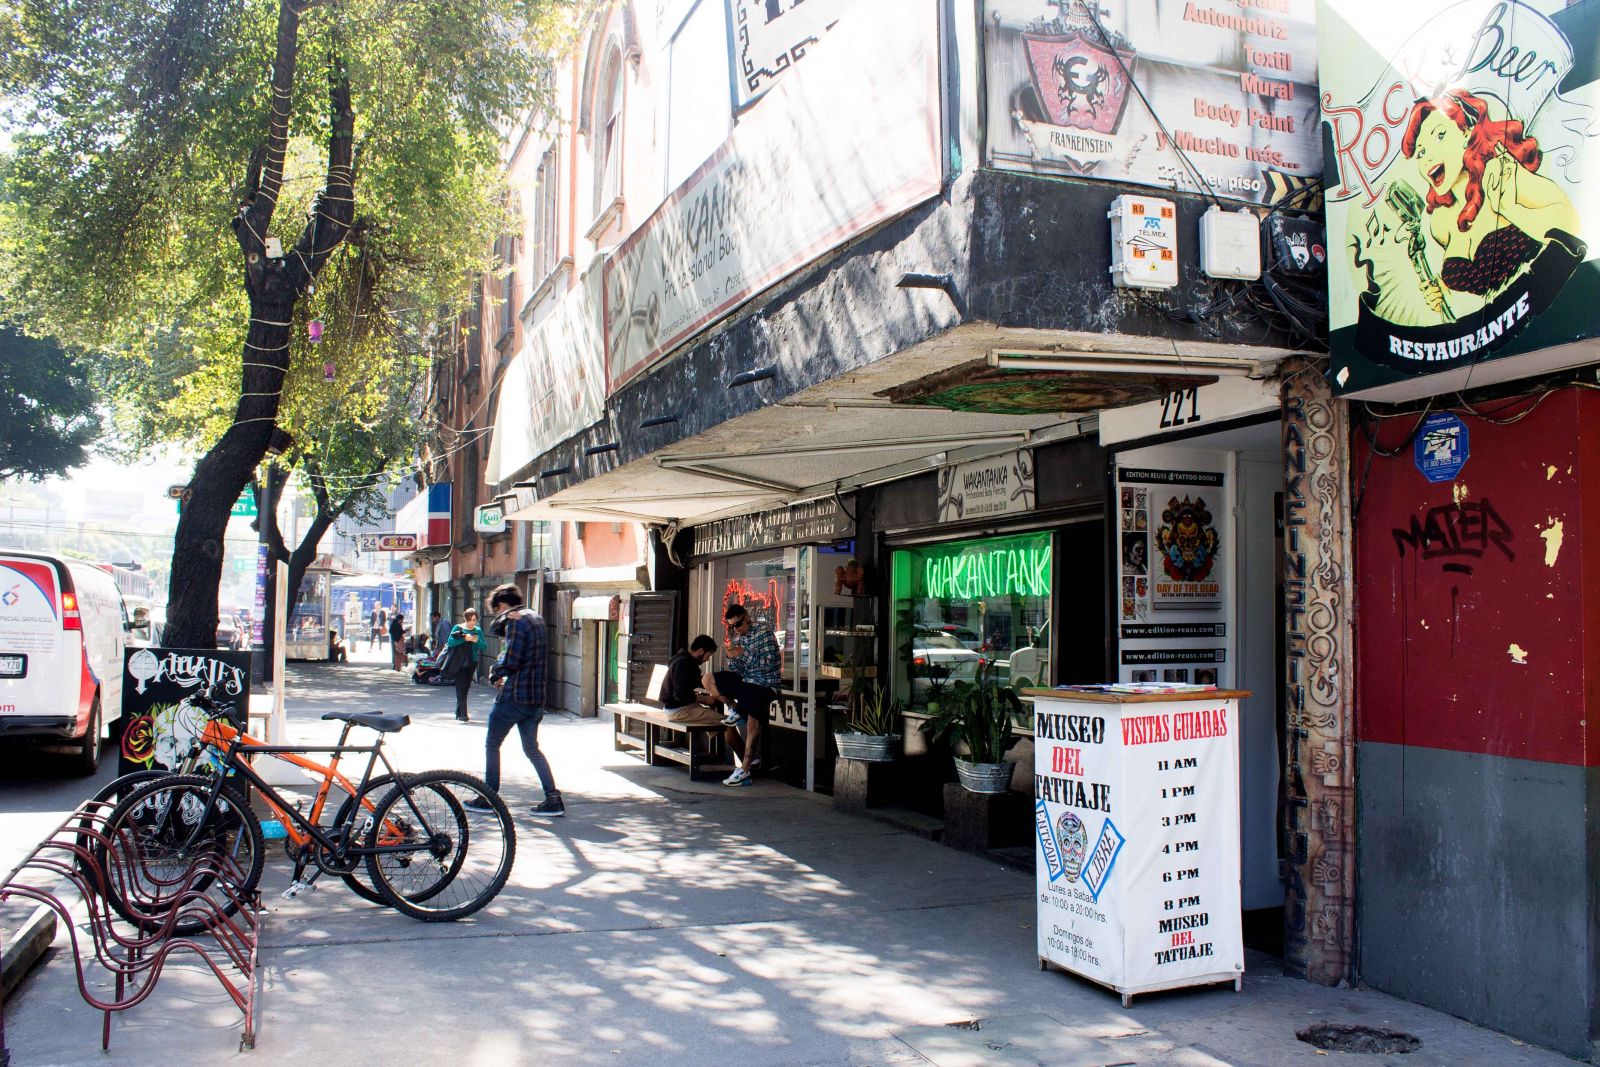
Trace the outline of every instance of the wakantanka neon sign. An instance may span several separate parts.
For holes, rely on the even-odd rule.
[[[955,551],[927,556],[923,562],[923,576],[926,595],[933,598],[979,598],[1021,596],[1042,597],[1051,594],[1051,549],[1046,545],[1038,547],[1005,547],[983,548],[967,546]]]

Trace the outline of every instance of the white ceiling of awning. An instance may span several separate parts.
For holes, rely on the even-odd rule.
[[[1000,331],[972,324],[817,386],[612,470],[601,469],[612,458],[604,454],[580,462],[597,464],[585,481],[510,512],[509,518],[696,522],[827,495],[839,484],[847,491],[858,485],[933,469],[948,463],[1078,435],[1086,412],[1019,416],[962,412],[924,406],[890,405],[873,394],[958,365],[998,348],[1124,353],[1145,363],[1153,357],[1179,359],[1168,344],[1164,352],[1148,338],[1098,337],[1099,346],[1090,350],[1080,337],[1037,331]],[[1249,357],[1271,363],[1288,352],[1219,345],[1185,345],[1185,356]]]

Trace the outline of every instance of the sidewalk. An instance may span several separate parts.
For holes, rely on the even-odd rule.
[[[1274,960],[1252,954],[1242,994],[1226,988],[1141,997],[1126,1011],[1115,995],[1064,975],[1036,970],[1031,875],[965,855],[873,821],[836,814],[826,800],[766,781],[735,791],[611,751],[609,722],[555,717],[540,733],[570,807],[568,817],[543,824],[525,813],[540,794],[513,737],[505,747],[505,795],[518,817],[518,859],[511,881],[495,902],[468,922],[427,925],[362,902],[334,878],[291,903],[276,896],[288,884],[287,863],[273,857],[262,883],[271,910],[264,928],[262,1014],[256,1051],[236,1053],[239,1015],[216,986],[171,970],[149,1001],[114,1020],[109,1057],[98,1051],[99,1015],[84,1004],[62,959],[35,971],[6,1016],[14,1064],[279,1062],[680,1065],[1078,1064],[1277,1065],[1375,1062],[1371,1056],[1320,1054],[1294,1036],[1314,1022],[1350,1023],[1406,1031],[1423,1041],[1404,1065],[1563,1065],[1573,1061],[1373,991],[1328,990],[1281,977]],[[453,691],[418,686],[373,664],[294,668],[289,694],[291,733],[308,740],[334,733],[318,716],[334,708],[408,712],[414,723],[389,742],[395,763],[408,770],[455,766],[481,775],[483,723],[491,690],[474,688],[472,724],[453,722]],[[984,1019],[978,1031],[951,1027]]]

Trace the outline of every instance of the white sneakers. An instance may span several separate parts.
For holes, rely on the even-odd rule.
[[[726,786],[745,786],[750,784],[752,780],[751,774],[745,768],[738,768],[728,778],[724,779],[722,784]]]

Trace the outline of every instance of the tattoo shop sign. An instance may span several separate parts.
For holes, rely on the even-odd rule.
[[[1398,6],[1383,0],[1321,0],[1320,9],[1329,247],[1331,373],[1342,395],[1402,400],[1456,388],[1487,384],[1593,361],[1592,351],[1540,352],[1600,334],[1592,310],[1600,298],[1600,271],[1594,261],[1600,203],[1594,191],[1600,136],[1589,107],[1600,62],[1600,40],[1591,27],[1596,0],[1569,5],[1560,0],[1434,0]]]
[[[796,67],[825,34],[836,24],[843,12],[855,4],[858,0],[726,0],[729,22],[733,30],[732,60],[736,111],[743,111],[768,91],[779,78]]]
[[[1033,455],[1029,449],[1013,452],[977,461],[949,466],[940,469],[938,483],[938,514],[940,522],[944,522],[1032,511],[1036,499]]]
[[[1190,194],[1202,191],[1258,203],[1280,202],[1312,187],[1323,169],[1317,130],[1317,60],[1313,0],[1151,0],[1088,5],[1082,0],[989,0],[984,4],[986,101],[989,161],[998,168],[1149,184]]]
[[[127,650],[124,667],[119,774],[141,769],[176,767],[211,716],[193,704],[193,696],[215,687],[214,698],[221,709],[237,708],[241,713],[248,714],[250,651],[158,648]]]
[[[772,547],[829,542],[855,536],[855,525],[837,501],[828,499],[783,507],[749,515],[729,517],[693,528],[693,554],[697,557],[712,556]]]
[[[801,69],[783,78],[736,128],[730,138],[605,262],[603,315],[608,394],[651,368],[679,345],[791,273],[870,228],[939,193],[942,178],[939,108],[938,5],[932,0],[875,0],[852,7],[814,48]]]

